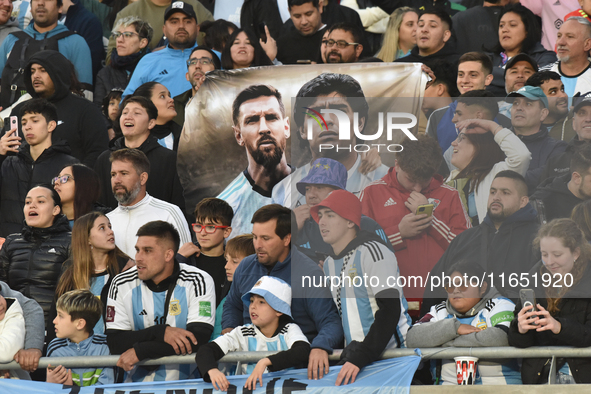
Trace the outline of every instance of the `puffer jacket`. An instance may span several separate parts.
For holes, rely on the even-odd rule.
[[[0,251],[0,281],[4,281],[14,290],[21,292],[25,296],[33,299],[43,308],[45,320],[45,327],[51,327],[51,323],[48,318],[56,287],[61,271],[62,263],[68,258],[71,239],[71,234],[68,219],[61,213],[54,221],[53,225],[48,228],[34,228],[25,224],[21,233],[9,235]]]
[[[44,150],[36,161],[31,157],[29,144],[23,142],[17,155],[6,157],[2,163],[0,174],[0,236],[5,237],[11,234],[21,232],[24,218],[23,210],[26,196],[32,186],[42,183],[49,183],[53,177],[57,177],[63,168],[80,161],[71,155],[71,149],[65,141],[57,141],[48,148]]]

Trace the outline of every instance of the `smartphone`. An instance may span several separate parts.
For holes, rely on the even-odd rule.
[[[18,117],[16,116],[10,116],[10,129],[8,130],[16,129],[16,130],[13,134],[13,136],[19,136],[18,129]]]
[[[297,60],[296,63],[299,64],[312,64],[312,61],[310,60]]]
[[[261,42],[266,43],[267,41],[267,37],[265,29],[265,25],[266,26],[264,22],[262,22],[258,24],[258,30],[259,38],[263,41]]]
[[[520,299],[523,307],[530,307],[534,308],[530,311],[537,311],[536,305],[537,305],[535,294],[533,290],[531,289],[521,289],[520,292]],[[538,325],[533,323],[532,323],[532,325]]]
[[[426,214],[431,217],[434,209],[434,204],[424,204],[426,205],[421,205],[417,207],[416,214],[416,215],[425,214]]]

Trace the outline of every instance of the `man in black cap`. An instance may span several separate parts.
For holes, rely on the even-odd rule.
[[[192,5],[182,1],[175,1],[165,10],[163,32],[168,40],[168,45],[163,49],[149,54],[143,57],[138,64],[126,89],[122,96],[131,95],[143,83],[154,81],[162,84],[169,90],[172,97],[176,96],[190,89],[191,85],[185,78],[187,62],[193,49],[197,46],[196,40],[199,28],[195,12]]]
[[[538,71],[538,65],[530,56],[524,53],[520,53],[509,60],[506,65],[503,78],[500,83],[497,75],[496,74],[498,67],[493,68],[493,81],[487,89],[498,97],[501,97],[518,90],[525,85],[528,78]],[[509,118],[511,118],[511,102],[500,102],[499,108],[499,112]]]

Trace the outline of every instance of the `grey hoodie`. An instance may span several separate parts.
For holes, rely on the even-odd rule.
[[[8,35],[12,32],[21,30],[19,27],[18,20],[15,18],[11,17],[5,24],[1,25],[0,26],[0,45]]]

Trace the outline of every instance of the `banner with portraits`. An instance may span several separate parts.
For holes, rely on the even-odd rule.
[[[186,108],[186,119],[178,153],[178,172],[184,188],[187,207],[193,207],[203,198],[216,196],[241,173],[248,167],[247,153],[248,140],[239,145],[234,128],[232,106],[239,93],[253,85],[269,85],[280,92],[288,129],[285,150],[287,163],[296,168],[311,161],[309,149],[300,140],[305,131],[303,125],[295,125],[293,119],[295,98],[306,83],[324,73],[330,73],[347,75],[358,82],[369,105],[369,109],[363,134],[370,134],[372,140],[355,148],[364,153],[368,146],[383,143],[380,155],[383,163],[388,166],[394,166],[394,150],[388,151],[386,147],[402,140],[405,136],[401,129],[387,134],[388,123],[394,122],[385,114],[397,113],[414,114],[418,118],[420,113],[422,96],[427,80],[419,64],[366,63],[344,64],[300,65],[277,67],[260,67],[241,70],[215,71],[208,74],[206,80]],[[413,133],[417,132],[416,122],[409,120],[395,120],[400,123],[406,122]]]

